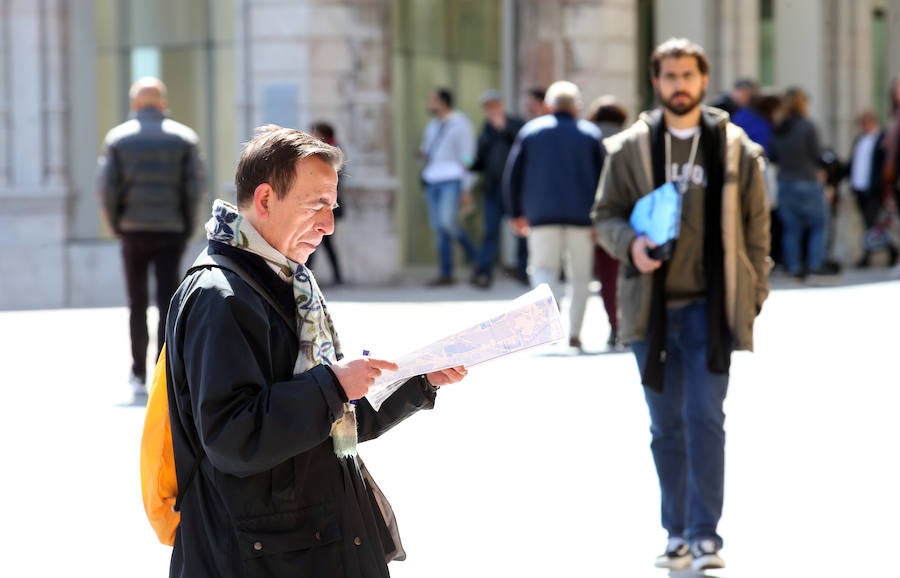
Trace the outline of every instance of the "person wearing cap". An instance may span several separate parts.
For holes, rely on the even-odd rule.
[[[524,123],[522,119],[507,114],[504,101],[500,92],[495,89],[488,89],[481,96],[480,101],[485,118],[483,126],[477,140],[476,155],[471,170],[482,174],[483,208],[483,236],[482,243],[477,255],[471,282],[474,286],[481,288],[489,288],[493,281],[493,270],[499,248],[501,224],[503,215],[502,190],[502,178],[506,161],[515,138]]]
[[[578,118],[582,103],[580,89],[569,81],[558,81],[549,86],[545,99],[553,112],[530,121],[520,130],[509,156],[504,175],[504,198],[515,233],[528,239],[529,262],[528,271],[532,287],[547,283],[560,301],[559,264],[564,263],[565,277],[569,284],[569,345],[581,352],[582,346],[580,337],[592,273],[593,244],[591,234],[591,210],[605,156],[601,130],[593,122]]]
[[[718,108],[727,112],[733,117],[738,111],[748,106],[751,102],[758,92],[758,83],[754,80],[750,78],[739,78],[734,84],[730,92],[722,95],[712,103],[713,107]]]

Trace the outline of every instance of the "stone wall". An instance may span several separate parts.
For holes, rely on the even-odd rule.
[[[393,166],[393,125],[391,113],[390,44],[390,2],[371,0],[248,0],[238,3],[239,83],[243,92],[239,106],[242,125],[238,134],[249,136],[256,125],[272,122],[308,130],[312,122],[323,120],[332,123],[347,159],[344,195],[340,202],[346,207],[345,218],[338,222],[334,239],[345,278],[352,283],[386,283],[396,278],[400,270],[400,249],[393,219],[393,206],[397,180]],[[320,257],[315,261],[320,270],[328,261]]]
[[[637,70],[637,0],[588,0],[579,2],[531,0],[519,1],[518,60],[518,94],[523,95],[530,86],[547,86],[557,80],[569,80],[578,85],[582,92],[585,106],[600,95],[613,94],[635,115],[639,102]]]
[[[0,1],[0,70],[9,83],[0,84],[0,245],[0,309],[34,307],[58,307],[66,304],[68,271],[65,255],[67,232],[69,191],[66,184],[66,115],[63,60],[65,15],[62,0],[50,0],[39,3],[23,0]]]

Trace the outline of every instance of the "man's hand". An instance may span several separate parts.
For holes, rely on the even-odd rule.
[[[383,370],[394,371],[399,369],[398,364],[388,361],[366,357],[336,364],[331,367],[346,395],[349,400],[356,400],[364,397],[373,383],[381,374]]]
[[[647,254],[647,250],[658,246],[646,236],[641,235],[635,238],[630,245],[630,250],[632,261],[640,273],[649,273],[654,271],[662,265],[662,261],[653,259]]]
[[[467,371],[463,365],[450,368],[426,374],[426,378],[431,385],[435,387],[439,387],[450,384],[459,382],[467,375]]]
[[[511,219],[510,223],[514,234],[520,237],[527,237],[530,231],[530,224],[527,218],[523,216],[522,216]]]

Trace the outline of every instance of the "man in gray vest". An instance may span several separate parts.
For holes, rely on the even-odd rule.
[[[98,175],[98,193],[109,225],[121,242],[130,312],[132,367],[129,382],[136,396],[146,395],[146,360],[149,341],[146,314],[148,303],[148,270],[152,263],[156,280],[156,303],[159,313],[157,348],[161,347],[164,339],[166,314],[169,302],[180,281],[179,267],[186,243],[194,229],[197,206],[205,187],[203,164],[198,149],[198,137],[192,129],[167,117],[166,85],[158,79],[147,77],[134,82],[129,93],[133,118],[110,130],[106,137]]]

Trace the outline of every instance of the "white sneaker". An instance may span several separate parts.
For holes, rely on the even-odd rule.
[[[708,539],[702,539],[692,545],[690,552],[693,557],[693,561],[691,565],[692,570],[699,572],[703,570],[725,568],[725,562],[719,555],[719,549],[715,540],[706,538]]]
[[[128,383],[131,388],[134,395],[146,395],[147,391],[144,379],[142,379],[134,374],[135,373],[130,373]]]
[[[675,570],[682,570],[688,568],[691,564],[691,554],[690,549],[686,541],[680,537],[673,537],[668,540],[666,549],[664,553],[656,558],[655,565],[658,568],[663,568]]]

